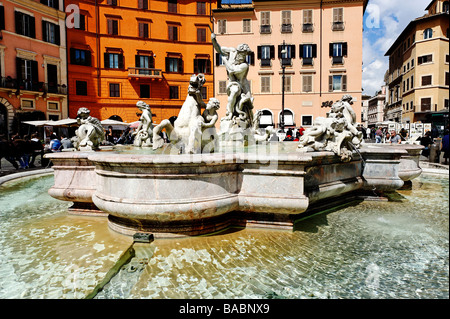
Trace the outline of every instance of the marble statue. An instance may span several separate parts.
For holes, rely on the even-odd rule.
[[[213,152],[218,149],[219,145],[218,144],[219,141],[215,125],[218,119],[217,111],[220,107],[220,103],[218,99],[214,98],[210,98],[209,102],[207,103],[206,108],[203,113],[201,118],[199,118],[199,129],[201,130],[202,138],[202,148],[203,152],[206,152],[206,147],[208,147],[208,152]]]
[[[346,162],[352,160],[353,150],[360,148],[363,141],[363,137],[362,132],[358,131],[355,126],[356,122],[356,114],[351,106],[353,98],[349,95],[344,95],[341,99],[333,104],[330,111],[327,114],[327,118],[319,117],[314,120],[313,127],[306,130],[304,134],[300,139],[299,148],[305,151],[331,151],[340,156],[342,161]]]
[[[72,139],[73,144],[76,149],[80,151],[91,151],[99,149],[101,142],[105,139],[105,135],[104,130],[101,123],[97,118],[90,116],[90,110],[84,107],[78,108],[77,117],[77,123],[81,126],[75,131],[75,135]]]
[[[152,114],[149,105],[142,101],[137,101],[136,105],[141,112],[142,110],[142,114],[140,118],[140,122],[136,130],[133,134],[135,137],[133,142],[134,146],[143,147],[148,147],[152,146],[153,134],[153,129],[154,127],[152,121]]]
[[[171,143],[175,145],[180,151],[180,153],[201,153],[204,145],[211,143],[212,139],[202,133],[207,129],[209,133],[217,120],[217,115],[215,111],[219,107],[218,100],[209,101],[209,108],[203,101],[201,93],[201,89],[205,82],[205,76],[201,74],[191,76],[188,89],[188,94],[181,108],[178,116],[173,125],[167,119],[162,121],[159,125],[155,126],[153,130],[153,149],[158,149],[164,145],[164,141],[159,134],[165,129]],[[206,109],[202,116],[201,107]],[[213,146],[208,149],[214,149]]]

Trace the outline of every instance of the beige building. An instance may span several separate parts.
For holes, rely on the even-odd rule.
[[[321,0],[294,0],[272,1],[254,0],[245,5],[220,5],[213,12],[215,33],[219,44],[224,47],[236,47],[242,43],[247,43],[254,54],[247,59],[251,65],[248,75],[254,100],[255,111],[262,110],[263,114],[260,123],[262,127],[270,125],[280,128],[283,103],[283,65],[284,67],[284,121],[285,127],[311,126],[316,117],[325,116],[333,102],[340,99],[344,94],[351,94],[355,100],[353,106],[357,114],[357,119],[361,120],[362,44],[363,14],[368,1],[364,0],[343,0],[339,1]],[[219,116],[224,116],[227,102],[227,73],[219,55],[215,53],[215,69],[214,73],[215,95],[221,102]]]
[[[411,21],[399,36],[385,55],[389,56],[388,87],[389,85],[388,100],[386,112],[388,120],[406,124],[415,122],[434,123],[441,129],[444,125],[448,125],[449,91],[449,1],[434,0],[425,8],[428,12],[423,16]]]
[[[370,127],[377,127],[377,123],[379,124],[385,120],[386,93],[386,86],[383,86],[381,91],[377,92],[375,96],[370,98],[368,101],[368,105],[367,126]]]

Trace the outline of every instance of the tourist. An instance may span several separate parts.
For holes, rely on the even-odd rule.
[[[444,163],[442,164],[448,165],[449,153],[450,153],[449,138],[449,131],[447,128],[444,132],[444,135],[441,142],[441,150],[443,153]]]
[[[50,138],[50,143],[49,147],[52,153],[53,152],[60,152],[61,145],[61,141],[58,138],[56,134],[52,133],[51,137]]]
[[[16,154],[16,159],[19,163],[21,169],[25,169],[28,168],[29,163],[28,162],[28,156],[27,158],[26,154],[28,151],[27,142],[18,135],[20,134],[17,134],[12,137],[12,143],[14,147]]]
[[[396,132],[394,129],[391,133],[390,141],[389,139],[390,144],[401,144],[401,142],[402,140],[400,135],[396,134]]]
[[[73,148],[73,145],[71,140],[69,139],[68,138],[65,134],[61,134],[61,148],[64,149],[68,149]]]
[[[368,127],[366,130],[366,136],[368,139],[372,139],[372,132],[371,128]]]
[[[288,129],[286,133],[286,136],[284,140],[282,141],[294,141],[293,134],[292,130],[290,129]]]
[[[376,131],[375,134],[376,143],[381,143],[382,141],[383,132],[382,131],[380,126]]]
[[[299,134],[300,132],[300,137],[303,136],[305,130],[306,129],[302,127],[304,126],[300,126],[300,128],[298,130]]]
[[[105,135],[105,140],[110,143],[113,144],[114,144],[114,138],[113,129],[111,125],[109,127],[108,125],[108,130],[106,130]]]
[[[430,154],[430,147],[433,142],[433,141],[431,138],[431,132],[429,131],[427,131],[423,137],[417,139],[420,140],[420,145],[426,146],[425,147],[422,151],[422,155],[426,157],[428,157]]]
[[[383,143],[390,143],[390,139],[391,137],[389,132],[386,132],[384,137],[383,139]]]
[[[35,133],[34,132],[31,136],[30,145],[31,143],[32,152],[30,162],[29,161],[29,166],[30,168],[34,168],[35,167],[34,162],[35,162],[35,158],[39,155],[41,156],[41,162],[42,164],[43,146],[41,142],[38,138],[38,135]]]
[[[399,133],[399,134],[403,141],[406,141],[408,137],[408,133],[405,128],[402,128]]]

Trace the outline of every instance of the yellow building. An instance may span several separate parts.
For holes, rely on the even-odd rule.
[[[419,122],[436,124],[440,130],[448,123],[449,93],[449,1],[433,0],[427,7],[428,12],[423,16],[411,21],[399,36],[385,55],[389,57],[388,85],[389,89],[385,120],[407,123]]]

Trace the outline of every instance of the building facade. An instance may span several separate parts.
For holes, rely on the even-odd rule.
[[[388,101],[386,109],[387,120],[398,122],[404,124],[418,122],[430,123],[439,117],[446,117],[448,125],[449,91],[449,1],[434,0],[425,8],[428,12],[423,16],[411,21],[384,55],[389,56],[388,87]],[[440,122],[446,122],[443,118]]]
[[[131,122],[139,119],[136,103],[140,99],[150,105],[156,123],[177,115],[186,97],[190,76],[195,73],[204,73],[207,79],[202,92],[205,100],[213,96],[213,49],[210,37],[210,13],[216,6],[217,1],[203,0],[171,0],[167,1],[149,0],[101,0],[95,1],[77,0],[67,0],[66,5],[78,5],[80,10],[80,23],[72,28],[67,29],[69,57],[69,108],[71,117],[75,117],[79,107],[88,107],[92,115],[102,120],[110,118]]]
[[[67,99],[67,76],[65,28],[65,13],[63,9],[63,0],[0,0],[0,69],[1,73],[0,90],[0,134],[20,133],[24,134],[28,129],[20,123],[25,120],[59,120],[68,116]]]
[[[368,100],[367,123],[367,127],[377,127],[377,125],[384,121],[386,117],[385,115],[386,97],[386,91],[387,87],[383,86],[381,91],[377,92],[377,94],[373,97]]]
[[[367,1],[288,0],[278,1],[253,0],[250,4],[222,4],[213,12],[214,20],[214,29],[219,45],[226,47],[236,47],[241,43],[247,43],[254,53],[247,59],[251,66],[247,77],[251,84],[255,110],[262,110],[261,126],[269,126],[280,127],[284,96],[284,121],[285,127],[311,126],[316,117],[325,116],[334,101],[338,100],[345,94],[352,94],[358,121],[361,117],[362,47],[362,34],[363,16]],[[220,56],[215,54],[215,95],[221,102],[219,116],[225,116],[227,77],[226,70],[221,61]],[[284,95],[283,92],[283,66],[284,68]]]

